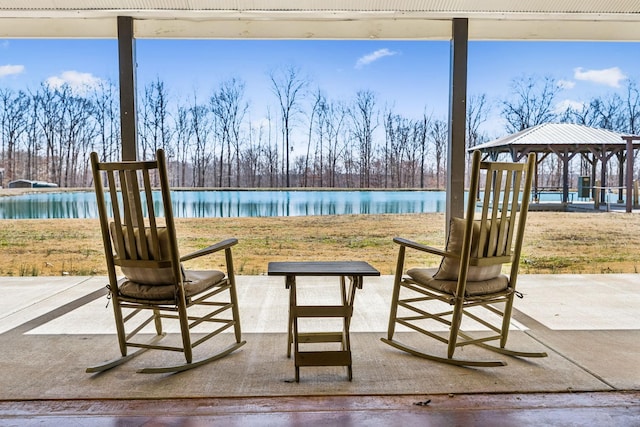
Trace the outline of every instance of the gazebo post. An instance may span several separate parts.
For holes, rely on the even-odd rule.
[[[634,169],[633,160],[633,140],[640,140],[640,137],[636,136],[623,136],[622,138],[626,143],[626,166],[627,171],[626,178],[626,212],[631,214],[633,206],[633,173]]]
[[[618,154],[618,203],[622,203],[624,190],[623,189],[625,181],[624,176],[624,171],[625,167],[624,162],[624,151],[620,151]]]
[[[564,153],[558,155],[561,157],[563,165],[563,195],[562,197],[564,206],[568,204],[569,184],[569,161],[570,157],[567,150],[565,150]]]
[[[539,203],[539,196],[538,192],[539,184],[539,167],[538,152],[535,152],[535,159],[534,180],[534,198],[536,203]]]

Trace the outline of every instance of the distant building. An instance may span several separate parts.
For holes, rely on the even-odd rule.
[[[20,179],[9,182],[8,188],[55,188],[59,186],[54,183],[50,183],[46,182],[29,180],[24,179]]]

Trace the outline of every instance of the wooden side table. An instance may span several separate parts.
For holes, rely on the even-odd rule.
[[[364,261],[332,261],[328,262],[269,262],[268,267],[268,275],[278,276],[285,276],[285,285],[290,291],[288,330],[287,357],[291,357],[291,345],[294,345],[295,380],[299,383],[299,367],[304,366],[346,366],[348,370],[348,379],[352,381],[352,361],[349,334],[350,321],[353,311],[353,305],[356,288],[362,288],[363,276],[379,276],[380,272]],[[296,291],[296,276],[336,276],[340,278],[342,305],[298,305]],[[343,330],[338,332],[315,332],[299,333],[298,328],[298,318],[343,318]],[[333,351],[299,351],[299,343],[329,343],[331,342],[341,343],[341,350]],[[349,287],[346,286],[346,277],[350,282]]]

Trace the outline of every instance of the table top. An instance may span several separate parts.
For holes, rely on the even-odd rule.
[[[295,276],[380,276],[380,272],[366,262],[362,261],[304,261],[302,262],[270,262],[268,265],[268,275]]]

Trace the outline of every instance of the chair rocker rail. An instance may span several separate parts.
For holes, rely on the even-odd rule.
[[[108,370],[118,366],[125,363],[138,356],[150,349],[152,349],[149,347],[145,348],[139,348],[138,350],[121,357],[108,361],[102,364],[86,368],[85,373],[100,373]],[[153,336],[153,338],[146,344],[149,344],[160,341],[164,336],[164,334]]]
[[[164,367],[149,367],[140,369],[136,371],[137,373],[150,374],[175,373],[182,372],[199,367],[227,356],[241,347],[246,344],[246,341],[241,341],[230,345],[230,346],[218,353],[212,356],[187,363]]]
[[[391,339],[381,338],[382,341],[391,346],[418,357],[437,362],[459,366],[482,367],[500,367],[505,366],[508,364],[501,360],[469,360],[450,358],[438,356],[420,351],[412,347]]]
[[[515,357],[530,358],[539,358],[548,357],[548,354],[545,352],[527,352],[509,349],[502,347],[490,345],[485,342],[481,343],[476,343],[477,346],[497,353],[502,354],[509,356]],[[458,334],[466,338],[464,333],[460,333]],[[500,339],[501,337],[499,336],[495,339]]]

